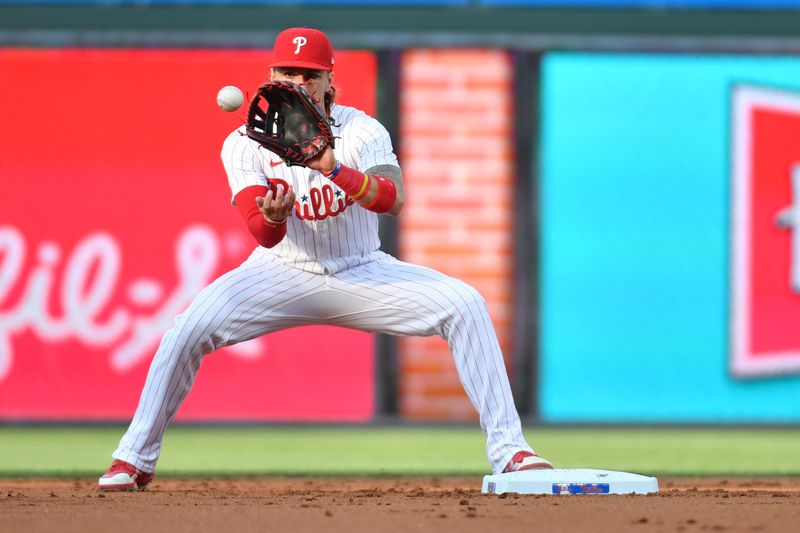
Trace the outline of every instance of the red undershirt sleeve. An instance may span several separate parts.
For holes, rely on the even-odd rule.
[[[287,226],[285,222],[277,225],[271,225],[266,222],[256,203],[255,198],[259,196],[264,197],[269,189],[265,186],[259,185],[254,185],[244,188],[235,195],[236,204],[239,211],[246,223],[250,232],[261,246],[268,248],[274,247],[286,236]]]

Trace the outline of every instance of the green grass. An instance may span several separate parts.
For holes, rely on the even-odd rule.
[[[223,428],[175,427],[168,431],[158,469],[159,476],[182,475],[479,475],[489,473],[481,431],[470,428],[253,427]],[[632,428],[628,429],[532,428],[525,431],[529,442],[544,456],[562,468],[596,468],[626,471],[652,475],[800,475],[800,429],[712,429]],[[94,476],[104,471],[123,431],[121,427],[0,427],[0,477],[39,475]]]

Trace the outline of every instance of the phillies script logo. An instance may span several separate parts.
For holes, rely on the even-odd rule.
[[[736,376],[749,377],[800,372],[800,141],[800,93],[750,86],[736,86],[733,93],[733,179],[731,283],[731,369]]]
[[[10,226],[0,226],[0,382],[8,375],[14,360],[12,337],[30,330],[41,340],[50,343],[76,339],[88,347],[110,348],[110,367],[122,373],[152,355],[153,346],[172,322],[198,292],[208,284],[220,261],[220,243],[215,232],[206,225],[194,225],[185,229],[176,240],[174,260],[178,275],[177,285],[168,292],[159,281],[145,278],[133,280],[126,288],[125,298],[119,297],[119,278],[122,261],[120,243],[107,232],[96,232],[84,237],[68,254],[55,242],[43,242],[36,248],[34,265],[25,267],[28,244],[20,231]],[[257,350],[258,346],[243,344],[237,355],[251,358]],[[51,299],[59,302],[61,311],[57,317],[50,310]],[[62,267],[63,271],[57,284],[56,270]],[[8,301],[11,293],[19,295],[13,302]],[[140,309],[152,309],[147,314]]]
[[[339,188],[335,188],[330,184],[325,184],[319,188],[310,188],[307,192],[296,198],[295,205],[295,215],[302,220],[323,220],[329,217],[338,215],[345,211],[348,206],[352,205],[356,202],[348,196]],[[278,185],[282,185],[285,191],[288,189],[288,183],[284,180],[277,178],[269,178],[270,185],[274,188]]]

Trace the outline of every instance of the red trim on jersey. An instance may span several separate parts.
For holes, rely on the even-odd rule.
[[[287,229],[286,221],[278,224],[268,223],[258,208],[256,201],[256,197],[264,197],[269,189],[265,186],[257,185],[244,188],[234,196],[238,210],[244,219],[250,232],[261,246],[268,248],[274,247],[285,237]]]

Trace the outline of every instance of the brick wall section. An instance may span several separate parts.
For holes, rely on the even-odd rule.
[[[491,50],[454,50],[438,49],[409,51],[403,56],[401,80],[401,139],[400,154],[407,190],[407,203],[400,221],[399,251],[401,259],[434,268],[471,284],[485,297],[504,353],[511,354],[513,184],[512,93],[512,65],[507,52]],[[439,337],[399,339],[400,392],[399,407],[402,416],[419,420],[471,420],[478,418],[462,388],[446,342]]]

